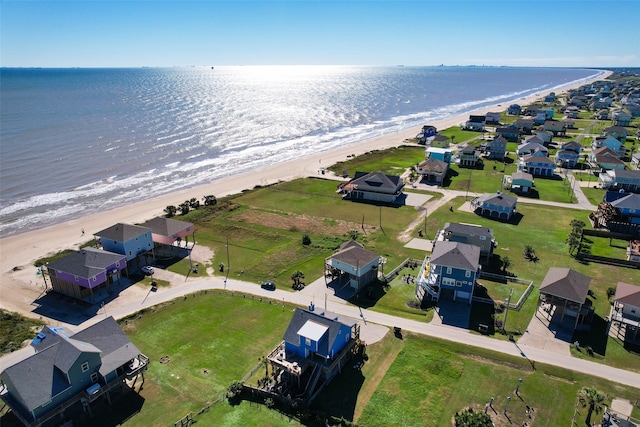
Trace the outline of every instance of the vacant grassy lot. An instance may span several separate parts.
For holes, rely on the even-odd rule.
[[[130,420],[126,425],[169,425],[190,412],[196,412],[221,397],[232,382],[240,379],[259,363],[259,359],[279,343],[291,316],[292,306],[283,307],[281,303],[270,303],[247,296],[222,292],[208,292],[177,299],[163,306],[135,315],[120,323],[132,341],[151,361],[149,369],[145,374],[146,380],[141,394],[145,401],[141,411]],[[232,421],[241,414],[244,425],[288,425],[277,412],[248,410],[242,404],[238,409],[240,413],[234,414],[235,408],[225,403],[213,406],[210,411],[216,421],[211,424],[204,421],[203,425],[223,425],[226,418],[231,417],[227,425],[237,425]],[[159,363],[162,356],[170,356],[170,362],[165,364]]]
[[[490,351],[404,333],[403,341],[389,333],[382,341],[368,346],[369,359],[361,369],[346,368],[317,400],[318,410],[368,426],[405,426],[420,425],[447,426],[453,413],[469,405],[480,408],[494,395],[494,406],[499,413],[507,395],[513,396],[510,409],[514,423],[524,421],[524,405],[534,406],[535,425],[548,426],[568,424],[572,414],[577,390],[584,385],[593,385],[612,396],[633,399],[640,391],[541,364],[535,372],[524,359],[501,355]],[[324,425],[311,421],[299,422],[259,404],[244,402],[234,406],[219,400],[230,383],[243,377],[260,362],[260,358],[279,343],[290,319],[293,307],[238,294],[218,291],[191,295],[130,317],[120,323],[133,342],[151,361],[142,390],[139,412],[122,424],[130,426],[170,425],[191,411],[200,425],[233,426],[241,425],[270,426]],[[96,427],[113,425],[125,418],[116,411],[111,411],[92,422]],[[513,391],[519,377],[525,379],[520,389],[522,400],[515,398]],[[170,356],[170,363],[158,363],[162,356]],[[203,407],[210,409],[198,414]]]
[[[342,175],[346,169],[348,176],[353,177],[357,171],[362,172],[373,172],[380,171],[389,175],[400,175],[405,172],[408,168],[417,164],[425,158],[425,146],[401,146],[385,150],[375,150],[353,158],[349,160],[331,165],[328,169],[338,175]]]
[[[482,410],[493,396],[495,412],[490,408],[489,412],[496,426],[521,425],[526,421],[531,425],[552,427],[571,424],[578,390],[584,386],[593,386],[613,397],[625,397],[635,401],[640,389],[626,388],[592,377],[537,364],[535,371],[525,360],[497,355],[488,350],[476,350],[455,344],[428,338],[409,335],[394,344],[401,349],[358,420],[359,424],[370,427],[381,426],[450,426],[453,413],[469,406]],[[576,419],[579,425],[584,425],[585,411],[581,409]],[[508,408],[509,420],[502,414],[507,403],[507,396],[512,396]],[[533,420],[527,419],[526,405],[534,408],[532,414]],[[523,380],[517,397],[514,393],[519,378]]]

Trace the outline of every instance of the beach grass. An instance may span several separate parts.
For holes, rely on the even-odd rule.
[[[0,309],[0,355],[6,354],[12,352],[21,348],[24,341],[31,340],[34,338],[36,332],[44,325],[44,321],[25,317],[17,313],[2,309]]]
[[[354,156],[349,159],[330,165],[327,169],[341,176],[345,170],[348,176],[353,177],[357,171],[364,172],[375,172],[380,171],[389,175],[400,175],[405,172],[408,167],[415,165],[424,160],[425,152],[424,146],[410,145],[404,145],[385,150],[374,150],[358,156]]]

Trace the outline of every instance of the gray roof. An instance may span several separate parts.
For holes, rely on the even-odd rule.
[[[446,222],[442,230],[446,233],[450,233],[467,235],[472,236],[470,235],[486,236],[489,240],[493,240],[494,236],[493,229],[474,224],[454,223]]]
[[[367,250],[361,247],[356,246],[352,245],[353,246],[348,246],[332,255],[331,259],[332,258],[354,267],[366,265],[377,259],[379,259],[379,255],[373,252]]]
[[[640,194],[629,194],[625,196],[610,202],[612,206],[618,209],[640,209]]]
[[[473,271],[477,271],[479,267],[480,251],[480,247],[463,243],[447,241],[438,241],[433,250],[430,261],[433,264],[460,269]]]
[[[45,326],[32,345],[36,349],[36,353],[5,369],[1,375],[10,378],[28,411],[32,410],[50,401],[51,397],[70,387],[66,377],[66,372],[83,353],[100,353],[102,364],[99,371],[103,376],[123,365],[141,353],[129,340],[113,318],[109,317],[71,336],[64,328],[54,328]]]
[[[72,338],[76,340],[80,340],[91,344],[100,349],[101,352],[102,364],[99,371],[101,375],[105,375],[138,356],[141,352],[136,347],[123,332],[112,316],[75,334]]]
[[[164,236],[173,236],[184,231],[189,229],[193,229],[194,224],[193,223],[177,220],[170,218],[166,218],[158,217],[150,220],[140,225],[143,227],[150,229],[152,233]]]
[[[298,332],[308,320],[322,325],[328,328],[328,340],[326,343],[328,347],[319,348],[318,352],[322,354],[328,354],[329,348],[331,348],[340,330],[340,323],[351,328],[358,322],[353,319],[344,317],[331,312],[317,311],[312,312],[301,308],[296,308],[283,337],[285,341],[293,344],[299,347],[300,343]]]
[[[640,170],[619,169],[621,170],[616,170],[613,172],[617,178],[634,179],[640,179]]]
[[[521,171],[517,171],[511,174],[512,181],[515,180],[524,180],[528,181],[533,182],[534,178],[532,174],[525,172]]]
[[[551,158],[544,156],[539,156],[532,154],[523,157],[523,160],[525,163],[532,162],[551,164],[554,164],[554,162]]]
[[[355,185],[357,188],[362,187],[366,192],[369,188],[370,190],[379,189],[385,189],[388,191],[395,191],[400,186],[402,186],[402,179],[398,176],[387,175],[382,172],[373,172],[369,173],[365,172],[357,172],[349,184]]]
[[[86,247],[76,252],[69,254],[62,258],[48,263],[45,268],[79,276],[77,277],[90,278],[95,276],[100,273],[104,272],[107,267],[114,264],[119,261],[126,260],[125,255],[117,254],[111,252],[90,247]]]
[[[591,278],[575,271],[569,268],[563,268],[551,267],[548,271],[540,286],[540,292],[562,298],[566,300],[584,304],[588,293]]]
[[[94,234],[99,237],[113,240],[117,242],[126,242],[150,231],[148,228],[129,224],[118,223]]]
[[[501,206],[509,208],[513,208],[517,203],[517,198],[500,192],[496,193],[492,193],[480,195],[477,199],[481,202],[497,206]]]

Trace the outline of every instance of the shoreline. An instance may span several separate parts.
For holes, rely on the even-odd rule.
[[[268,185],[278,182],[319,175],[319,169],[347,159],[349,155],[360,155],[370,151],[402,145],[405,139],[413,138],[421,130],[421,126],[363,141],[340,148],[318,153],[301,158],[214,180],[209,183],[170,193],[103,212],[89,215],[39,229],[0,238],[0,308],[18,312],[31,317],[37,316],[29,310],[42,291],[37,283],[33,261],[65,249],[76,249],[95,233],[116,223],[139,223],[164,214],[163,209],[169,205],[176,205],[193,197],[199,198],[212,194],[219,198],[251,189],[258,185]],[[506,107],[498,103],[446,119],[428,123],[441,130],[458,125],[472,115],[483,115],[491,111],[505,111]],[[595,78],[564,86],[555,91],[560,94],[593,81],[605,79],[613,72],[604,70],[604,74]],[[511,101],[525,106],[541,99],[544,95],[537,94]]]

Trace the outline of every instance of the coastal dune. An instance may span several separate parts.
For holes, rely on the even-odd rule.
[[[344,160],[350,155],[359,155],[369,151],[397,146],[401,145],[405,139],[412,138],[422,129],[418,127],[404,131],[385,135],[330,151],[322,152],[313,155],[218,179],[207,184],[152,198],[108,211],[90,215],[41,229],[29,231],[0,239],[0,307],[32,317],[33,302],[42,292],[42,279],[37,275],[33,262],[38,259],[65,249],[73,249],[92,238],[93,234],[118,222],[136,224],[164,214],[163,209],[169,205],[177,205],[193,197],[201,198],[208,194],[220,197],[241,192],[259,185],[265,185],[310,176],[319,176],[319,169]],[[483,115],[490,111],[503,111],[507,106],[493,105],[469,113],[436,122],[423,123],[436,126],[439,131],[463,123],[470,114]],[[537,100],[540,96],[531,96],[513,102],[526,106]],[[582,81],[580,83],[564,87],[556,93],[580,86],[588,82]],[[611,72],[597,78],[606,78]]]

